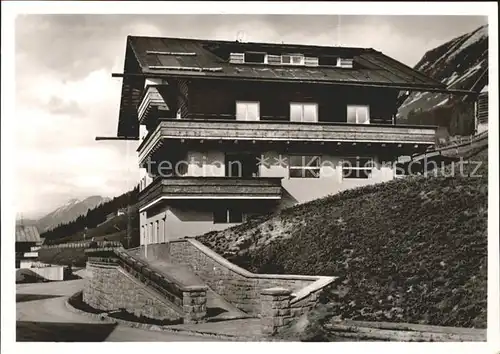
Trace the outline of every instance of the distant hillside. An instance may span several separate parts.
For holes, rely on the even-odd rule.
[[[129,228],[138,234],[138,212],[135,206],[137,202],[138,192],[138,186],[131,191],[114,198],[106,200],[90,208],[72,221],[61,224],[51,230],[45,231],[40,235],[46,239],[45,243],[49,244],[53,244],[78,240],[83,239],[83,234],[86,228],[86,237],[97,237],[119,233],[122,233]],[[130,214],[121,215],[107,222],[105,216],[116,212],[120,209],[126,209],[131,206]],[[71,208],[72,204],[68,203],[67,207]]]
[[[445,83],[449,88],[474,90],[479,91],[487,84],[488,52],[488,26],[486,25],[471,32],[458,37],[442,45],[427,52],[414,68],[433,78]],[[446,127],[452,135],[464,135],[471,134],[473,129],[473,114],[472,105],[457,103],[462,97],[436,93],[412,93],[400,107],[398,113],[398,121],[419,124],[431,124]]]
[[[233,262],[253,272],[266,273],[305,274],[339,276],[339,284],[327,295],[332,316],[357,320],[406,322],[450,326],[486,328],[487,287],[488,147],[469,159],[483,162],[475,177],[437,177],[411,176],[389,182],[350,190],[283,210],[275,214],[254,218],[243,224],[228,229],[199,236],[198,240]]]
[[[48,214],[38,220],[36,224],[40,232],[48,231],[58,226],[75,220],[80,216],[86,214],[88,210],[95,208],[97,206],[110,200],[110,198],[98,196],[92,196],[81,200],[79,199],[72,199]]]

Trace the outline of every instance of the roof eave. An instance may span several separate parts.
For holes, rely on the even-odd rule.
[[[404,91],[426,92],[430,92],[454,94],[476,94],[477,92],[468,90],[452,89],[448,89],[445,85],[441,83],[434,85],[408,84],[398,84],[379,82],[362,82],[364,81],[351,82],[335,80],[320,80],[306,79],[284,78],[275,78],[245,77],[229,75],[198,75],[179,73],[157,73],[144,71],[143,73],[113,73],[112,77],[138,76],[146,78],[177,78],[200,79],[225,80],[273,82],[280,83],[318,84],[361,87],[375,87],[393,89]]]

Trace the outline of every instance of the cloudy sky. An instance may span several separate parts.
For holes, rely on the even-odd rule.
[[[26,15],[17,18],[15,31],[16,43],[16,142],[17,146],[16,189],[17,210],[25,217],[34,217],[51,210],[72,198],[81,198],[92,195],[117,196],[133,187],[139,180],[136,156],[137,142],[95,142],[95,136],[111,136],[116,135],[121,79],[111,78],[111,72],[122,72],[126,35],[139,35],[235,40],[238,31],[244,31],[247,41],[262,41],[372,47],[411,66],[415,64],[427,50],[487,23],[487,17],[437,16],[341,16],[339,24],[339,16],[231,15]]]

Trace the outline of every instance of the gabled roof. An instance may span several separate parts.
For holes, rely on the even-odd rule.
[[[16,241],[14,242],[22,243],[27,242],[32,243],[37,243],[42,241],[40,237],[40,235],[36,227],[34,226],[30,226],[16,225]]]
[[[173,38],[143,37],[129,36],[128,41],[143,73],[150,74],[231,78],[242,79],[258,79],[325,82],[352,83],[375,83],[388,86],[395,85],[414,86],[445,89],[445,85],[371,48],[332,47],[289,44],[257,43],[244,43],[238,42]],[[302,53],[309,56],[335,56],[352,57],[359,68],[351,69],[321,66],[317,67],[291,66],[277,66],[258,64],[234,64],[228,62],[229,54],[233,52],[244,52],[251,51],[264,52],[272,54],[293,53]],[[182,68],[203,68],[222,69],[218,71],[187,71]],[[186,56],[164,55],[160,52],[180,52],[195,54]],[[154,66],[167,66],[180,69],[155,69]]]
[[[139,138],[139,127],[136,108],[143,91],[146,77],[202,78],[307,83],[331,84],[384,87],[405,90],[446,90],[445,85],[371,48],[334,47],[292,44],[262,43],[247,43],[198,39],[128,36],[127,41],[118,128],[118,137]],[[352,58],[354,63],[354,68],[341,68],[329,66],[290,66],[255,64],[241,64],[229,63],[229,53],[241,53],[246,51],[263,52],[270,54],[301,53],[307,56],[318,57],[326,56]],[[191,55],[174,55],[180,53],[191,53]],[[171,55],[164,55],[168,51]]]

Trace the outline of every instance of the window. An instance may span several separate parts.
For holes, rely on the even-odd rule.
[[[265,63],[265,61],[266,53],[247,52],[245,53],[245,57],[244,59],[245,63]]]
[[[245,58],[245,54],[243,53],[230,53],[230,55],[229,62],[232,63],[238,63],[236,64],[244,63]]]
[[[260,111],[259,102],[237,102],[236,105],[236,118],[237,120],[248,121],[255,121],[259,120],[260,115]]]
[[[290,120],[293,122],[318,122],[318,107],[316,103],[290,103]]]
[[[319,65],[324,66],[337,66],[338,60],[339,58],[335,56],[323,56],[319,58]]]
[[[215,224],[234,223],[239,223],[243,222],[243,214],[240,210],[228,208],[221,208],[223,209],[216,210],[213,215],[214,221]]]
[[[353,68],[353,59],[349,58],[339,58],[338,61],[337,66],[343,68]]]
[[[281,63],[283,64],[300,65],[304,65],[304,55],[300,54],[293,54],[291,55],[282,55],[281,58]]]
[[[266,60],[267,60],[267,64],[271,64],[276,65],[277,63],[277,65],[281,64],[281,56],[277,55],[272,55],[268,54]]]
[[[347,123],[364,124],[369,124],[370,122],[369,111],[369,106],[361,106],[349,105],[351,106],[347,106]]]
[[[371,177],[372,171],[374,166],[373,159],[369,158],[359,157],[354,157],[352,158],[347,158],[343,159],[342,164],[342,174],[344,179],[367,179]]]
[[[295,155],[289,155],[289,178],[320,178],[320,156]]]
[[[319,64],[319,59],[316,57],[305,57],[304,62],[305,66],[318,66]]]

